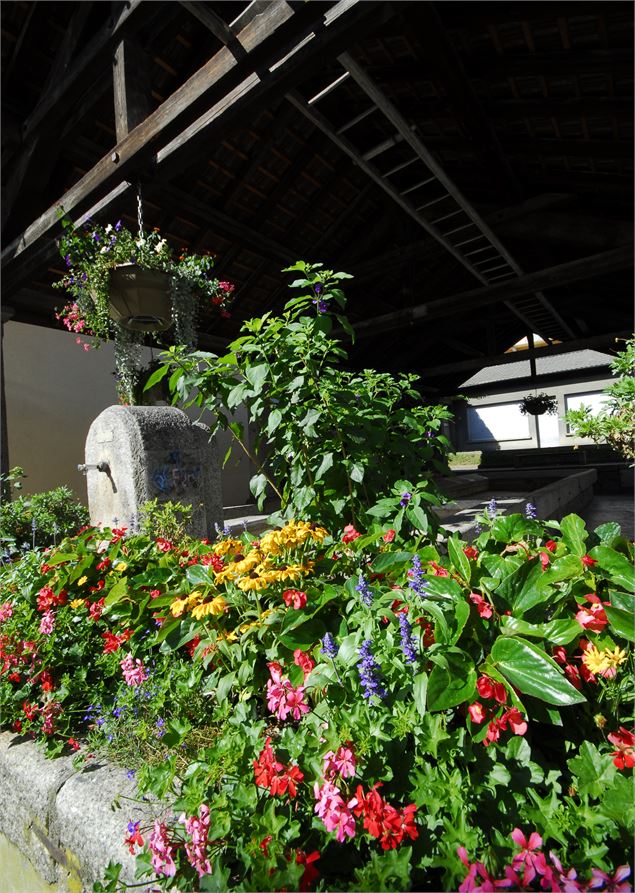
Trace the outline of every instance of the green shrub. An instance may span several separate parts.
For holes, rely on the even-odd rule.
[[[30,547],[44,547],[59,542],[64,536],[74,534],[83,526],[89,523],[88,509],[78,501],[70,488],[62,486],[51,490],[31,495],[20,495],[10,500],[5,500],[0,508],[0,543],[10,549],[20,548],[26,545]],[[25,476],[21,468],[15,467],[3,482],[16,490],[21,488],[20,478]]]

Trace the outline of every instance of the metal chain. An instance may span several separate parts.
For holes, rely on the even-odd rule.
[[[141,189],[141,184],[137,182],[137,202],[139,238],[144,239],[143,222],[142,202]]]

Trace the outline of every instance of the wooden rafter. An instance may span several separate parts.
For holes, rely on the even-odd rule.
[[[57,225],[57,210],[61,204],[67,212],[80,209],[111,185],[153,159],[159,166],[176,155],[190,139],[200,135],[212,124],[218,125],[229,114],[237,114],[253,103],[292,79],[328,46],[329,42],[340,40],[367,19],[372,10],[355,0],[341,0],[314,23],[304,26],[290,49],[286,46],[266,72],[253,73],[200,117],[200,111],[219,82],[237,68],[238,62],[226,47],[221,50],[152,114],[115,147],[115,151],[102,159],[52,207],[6,248],[2,256],[4,265],[8,267],[5,282],[14,290],[22,284],[34,267],[30,261],[31,247],[46,235],[54,232]],[[241,43],[248,52],[260,45],[294,15],[285,0],[276,0],[266,6],[263,15],[252,20],[239,35]],[[177,136],[161,150],[156,150],[156,143],[170,138],[175,132]],[[179,128],[194,117],[194,123],[179,133]]]
[[[456,313],[468,313],[475,309],[500,302],[512,301],[519,297],[539,291],[568,284],[619,270],[627,269],[633,266],[633,246],[629,244],[611,250],[528,274],[513,280],[476,289],[420,304],[357,323],[354,327],[358,338],[375,332],[408,326],[419,321],[446,316]]]

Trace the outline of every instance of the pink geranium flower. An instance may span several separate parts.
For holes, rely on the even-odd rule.
[[[174,849],[170,842],[166,825],[157,819],[148,838],[148,844],[151,855],[151,863],[156,874],[171,877],[175,875],[176,871],[176,865],[173,859],[173,855]]]
[[[55,623],[55,618],[54,614],[51,610],[47,610],[42,616],[41,621],[39,627],[39,632],[45,635],[52,633]]]
[[[539,851],[542,846],[542,837],[536,832],[532,832],[528,841],[520,828],[514,828],[511,834],[512,840],[521,848],[520,852],[514,855],[512,862],[512,869],[517,872],[524,866],[523,881],[525,886],[530,884],[537,874],[543,876],[548,872],[544,854]]]
[[[294,688],[289,679],[282,675],[282,669],[279,663],[271,662],[269,668],[271,677],[267,684],[267,704],[269,708],[279,719],[285,720],[290,713],[296,721],[311,709],[304,699],[304,685]]]
[[[343,778],[351,777],[355,776],[356,766],[355,754],[351,746],[343,745],[338,748],[336,752],[330,751],[324,755],[324,766],[323,773],[325,778],[332,779],[337,773]]]
[[[141,660],[139,659],[134,660],[130,654],[124,659],[120,663],[125,681],[128,686],[137,686],[141,684],[147,679],[149,674],[145,669]]]

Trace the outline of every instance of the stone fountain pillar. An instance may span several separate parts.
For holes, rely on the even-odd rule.
[[[112,406],[103,411],[91,425],[86,441],[85,466],[79,467],[86,472],[90,518],[93,525],[134,527],[141,505],[148,500],[173,501],[191,505],[193,510],[189,533],[197,537],[214,537],[214,524],[223,525],[223,518],[220,465],[215,440],[210,438],[207,426],[190,420],[182,411],[174,407]]]

